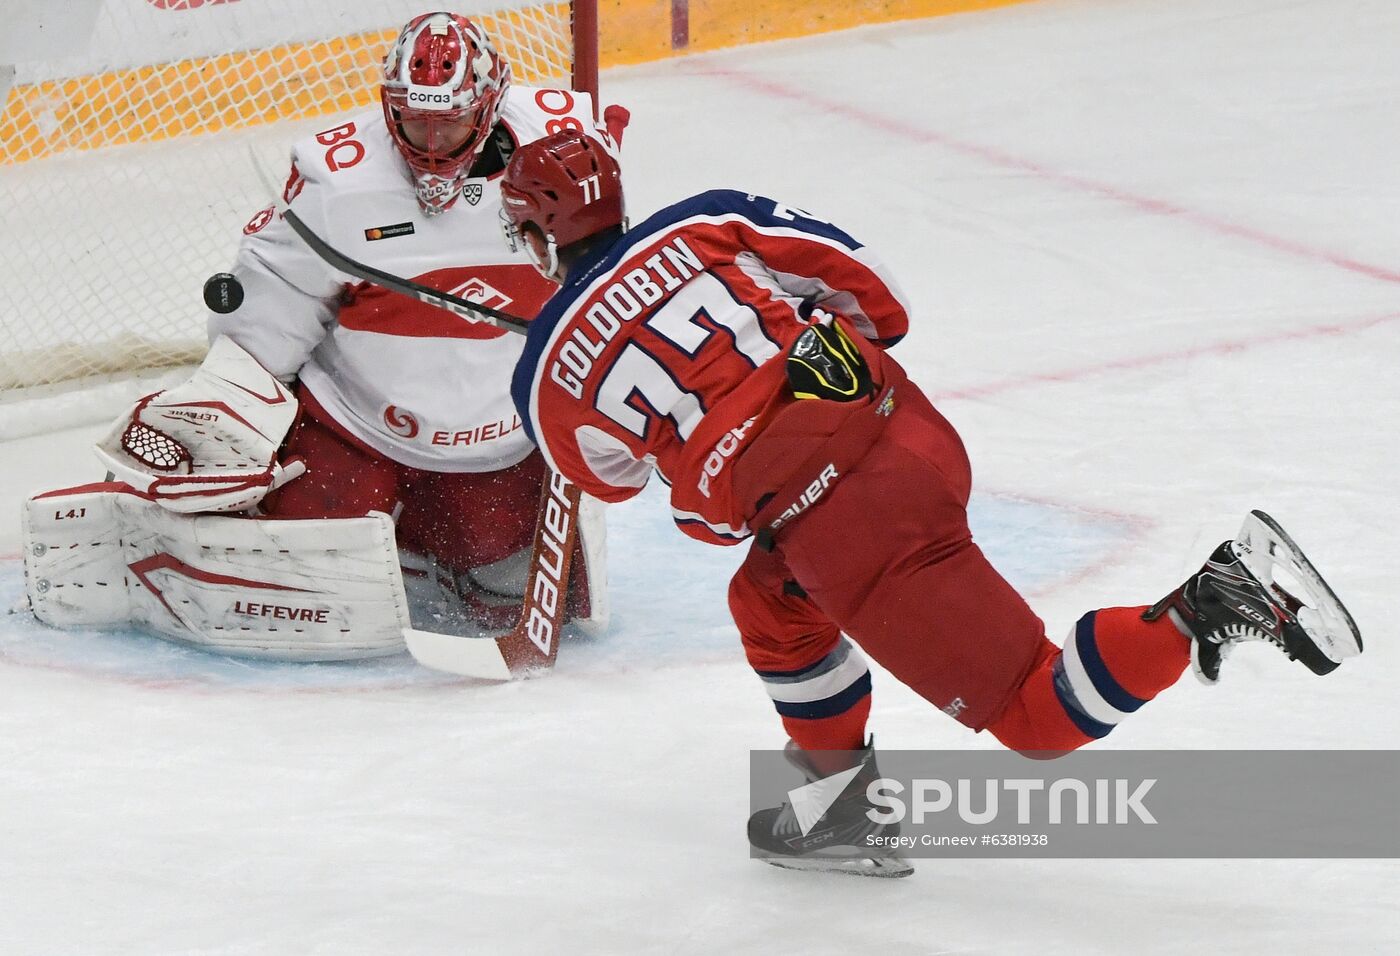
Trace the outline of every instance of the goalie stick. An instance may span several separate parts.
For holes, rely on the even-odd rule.
[[[504,681],[553,668],[557,658],[558,640],[564,624],[574,548],[578,535],[580,490],[556,472],[550,471],[544,486],[521,617],[512,632],[498,638],[472,638],[406,628],[404,641],[415,660],[427,667],[463,676]],[[281,198],[255,153],[252,162],[269,193],[275,197],[275,206],[291,228],[321,260],[341,272],[466,318],[524,335],[529,321],[378,269],[353,259],[323,240]]]

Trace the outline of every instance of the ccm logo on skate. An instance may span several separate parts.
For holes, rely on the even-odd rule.
[[[702,474],[697,484],[697,488],[704,497],[710,498],[710,480],[721,472],[726,462],[738,449],[742,440],[754,423],[755,419],[751,417],[741,425],[731,430],[720,439],[704,463]]]
[[[832,482],[839,476],[833,464],[828,464],[814,481],[810,483],[798,499],[786,508],[769,526],[770,531],[775,531],[788,521],[804,512],[819,500]]]
[[[526,629],[527,638],[547,657],[556,635],[554,623],[562,598],[561,587],[565,558],[565,546],[571,523],[571,506],[566,494],[567,482],[557,474],[551,473],[549,486],[550,494],[541,524],[540,541],[534,550],[537,556],[531,588],[531,604]]]
[[[232,609],[232,613],[253,617],[266,617],[297,622],[328,623],[328,610],[324,608],[316,609],[236,600]]]
[[[1277,624],[1276,620],[1262,613],[1257,609],[1244,602],[1238,602],[1237,610],[1244,615],[1254,620],[1259,624],[1269,629],[1275,628]]]

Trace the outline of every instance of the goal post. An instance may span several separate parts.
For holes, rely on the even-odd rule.
[[[280,170],[294,139],[345,113],[368,108],[377,100],[380,63],[397,32],[412,16],[442,7],[440,0],[302,0],[293,4],[256,0],[101,0],[95,26],[60,56],[27,61],[19,50],[8,95],[0,94],[0,202],[6,210],[7,251],[0,259],[0,398],[45,385],[198,362],[205,351],[203,281],[232,264],[243,224],[270,200],[249,154]],[[558,85],[597,94],[597,1],[459,0],[448,8],[476,19],[510,62],[517,85]]]

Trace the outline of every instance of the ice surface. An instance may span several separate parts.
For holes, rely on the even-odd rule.
[[[916,306],[916,328],[896,352],[965,435],[979,483],[974,531],[1059,637],[1087,607],[1155,600],[1260,506],[1284,524],[1348,604],[1367,639],[1367,654],[1320,680],[1259,646],[1241,649],[1214,690],[1185,679],[1101,744],[1118,748],[1388,748],[1400,729],[1393,628],[1400,469],[1400,194],[1393,171],[1400,138],[1400,8],[1383,0],[1128,0],[1048,2],[702,56],[606,73],[605,96],[633,110],[626,145],[631,215],[713,185],[763,191],[832,218],[885,253]],[[748,748],[781,744],[781,731],[724,615],[724,584],[737,552],[704,548],[671,531],[652,492],[611,512],[616,628],[604,639],[566,643],[553,676],[504,687],[440,679],[399,660],[308,687],[274,668],[237,679],[182,670],[150,643],[42,634],[19,618],[0,624],[0,953],[1034,953],[1386,953],[1400,950],[1397,864],[1347,861],[927,861],[899,884],[777,871],[746,859]],[[25,492],[93,476],[92,427],[7,442],[0,484],[14,515]],[[878,673],[872,727],[887,747],[992,747]],[[0,568],[0,597],[17,594],[16,564]],[[18,521],[0,530],[0,548],[18,550]]]

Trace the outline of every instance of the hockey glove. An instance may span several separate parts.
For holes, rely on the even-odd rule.
[[[814,324],[802,332],[790,348],[786,360],[786,374],[793,393],[798,399],[823,399],[841,402],[859,401],[873,392],[873,379],[868,365],[855,344],[837,321],[828,325]]]
[[[187,382],[145,398],[115,422],[95,451],[113,476],[174,512],[187,513],[247,510],[270,491],[303,474],[306,466],[298,459],[278,463],[275,455],[295,418],[298,404],[291,392],[230,339],[219,337],[203,364]]]

